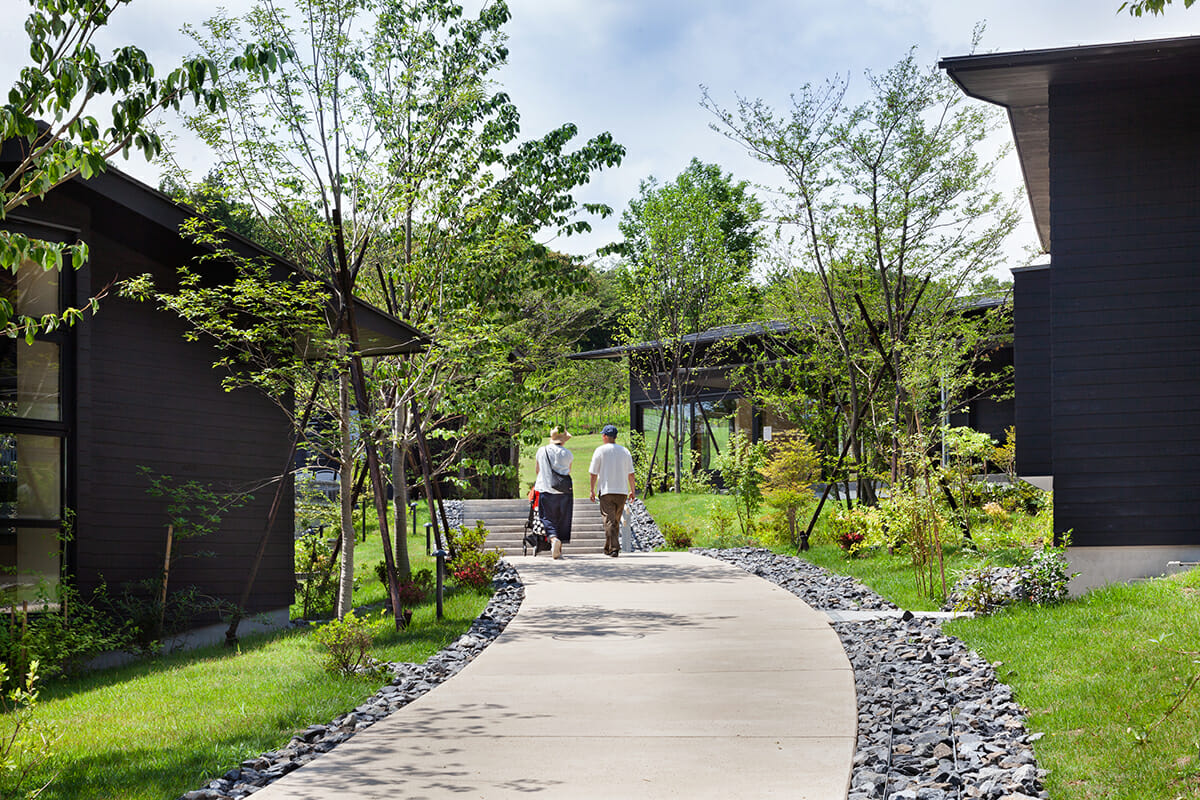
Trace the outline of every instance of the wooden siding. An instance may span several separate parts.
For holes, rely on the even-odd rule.
[[[1050,273],[1048,267],[1014,270],[1014,381],[1015,391],[1014,414],[1017,436],[1017,470],[1019,475],[1042,476],[1054,474],[1051,444],[1052,417],[1051,406]]]
[[[177,555],[210,550],[214,555],[176,560],[170,576],[171,589],[195,586],[205,595],[234,601],[238,600],[271,503],[276,478],[288,452],[288,424],[279,408],[249,388],[226,393],[220,385],[223,375],[212,368],[215,352],[206,345],[183,341],[183,325],[177,318],[152,307],[111,296],[103,300],[100,313],[76,329],[77,373],[72,465],[78,527],[71,562],[84,591],[104,580],[112,587],[154,575],[162,568],[165,539],[165,501],[147,495],[148,482],[138,466],[182,480],[193,479],[225,489],[253,489],[254,500],[226,516],[220,532],[178,545]],[[77,295],[82,300],[112,280],[149,272],[168,281],[193,252],[179,237],[85,190],[75,188],[75,195],[92,208],[88,234],[92,262],[79,276]],[[293,529],[292,498],[290,486],[255,584],[250,611],[286,608],[293,600]]]
[[[1018,278],[1017,316],[1018,456],[1023,473],[1047,464],[1045,450],[1027,451],[1027,424],[1044,408],[1040,395],[1025,393],[1025,379],[1039,374],[1046,349],[1026,298],[1052,296],[1051,331],[1052,466],[1055,479],[1055,524],[1057,531],[1073,530],[1072,541],[1078,546],[1194,544],[1200,540],[1200,332],[1200,158],[1194,134],[1200,121],[1200,100],[1191,81],[1162,80],[1151,83],[1050,87],[1051,222],[1053,267],[1049,272],[1049,292],[1041,291],[1036,272]]]

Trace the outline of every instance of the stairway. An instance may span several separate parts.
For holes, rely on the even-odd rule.
[[[463,500],[463,525],[472,528],[477,520],[482,520],[489,531],[486,549],[496,549],[511,557],[522,555],[522,541],[525,531],[524,526],[529,514],[529,502],[523,499],[510,500]],[[599,505],[586,499],[576,498],[574,502],[571,543],[564,545],[563,556],[603,553],[604,541],[603,519],[599,510]],[[541,557],[549,557],[549,553],[543,553]]]

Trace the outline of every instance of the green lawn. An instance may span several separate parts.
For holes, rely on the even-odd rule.
[[[355,707],[379,688],[378,679],[341,677],[324,671],[321,648],[302,630],[244,639],[236,652],[221,646],[167,656],[45,686],[38,718],[54,724],[62,734],[53,763],[57,776],[39,800],[165,800],[196,788],[251,756],[283,746],[294,732],[312,724],[325,723]],[[460,636],[484,608],[488,597],[471,592],[453,592],[446,598],[443,621],[436,621],[433,603],[415,609],[413,623],[405,632],[395,632],[390,618],[377,620],[373,655],[380,660],[421,662]],[[379,536],[373,533],[356,547],[357,603],[377,602],[385,596],[372,566],[383,557]],[[406,536],[414,569],[433,563],[424,556],[424,526],[419,524],[417,537]],[[0,717],[0,734],[6,722]]]
[[[1110,586],[1053,608],[1021,607],[990,617],[950,622],[944,628],[997,665],[997,677],[1014,688],[1017,699],[1029,709],[1028,728],[1045,736],[1034,745],[1040,766],[1049,770],[1047,787],[1054,800],[1200,798],[1200,686],[1183,695],[1192,679],[1200,672],[1200,570],[1168,578]],[[1182,698],[1177,709],[1167,715],[1170,707]]]
[[[598,433],[573,436],[565,446],[573,453],[571,472],[574,489],[573,493],[575,498],[587,498],[589,489],[589,475],[588,470],[593,452],[604,442]],[[522,447],[519,473],[522,496],[527,493],[534,483],[534,458],[537,449],[548,442],[548,438],[534,446]]]

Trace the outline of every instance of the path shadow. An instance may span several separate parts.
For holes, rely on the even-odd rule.
[[[640,638],[683,628],[702,628],[713,622],[730,618],[699,614],[680,614],[642,609],[619,609],[590,605],[524,610],[518,616],[519,624],[510,625],[504,632],[504,638],[510,642],[526,637],[553,637],[560,640],[577,641],[602,638]]]
[[[542,578],[558,582],[579,583],[617,581],[635,584],[682,582],[730,583],[746,579],[746,571],[713,559],[704,559],[711,563],[673,562],[655,554],[625,554],[617,558],[602,556],[571,556],[567,553],[562,561],[554,561],[543,556],[507,558],[508,562],[518,571],[523,581],[535,582]]]
[[[537,753],[528,753],[531,776],[515,779],[510,775],[493,777],[471,765],[478,746],[466,747],[464,741],[488,738],[503,740],[508,737],[496,737],[496,726],[506,721],[540,719],[547,715],[523,713],[499,702],[462,704],[445,709],[411,709],[361,733],[326,756],[320,757],[286,778],[284,784],[274,787],[293,800],[326,800],[331,797],[353,797],[359,800],[402,797],[406,800],[426,800],[454,795],[488,797],[500,792],[536,793],[554,793],[563,782],[536,777]]]

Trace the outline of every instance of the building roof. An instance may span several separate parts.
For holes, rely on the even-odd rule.
[[[747,323],[718,327],[683,337],[683,342],[688,345],[694,344],[710,344],[727,341],[786,334],[792,332],[795,327],[789,322],[777,320]],[[613,347],[582,352],[569,355],[568,358],[580,360],[614,359],[628,353],[656,350],[661,346],[661,342],[646,342],[637,344]],[[1005,304],[1007,296],[993,296],[960,298],[956,306],[964,312],[975,310],[996,308]]]
[[[1049,130],[1048,100],[1050,86],[1106,83],[1131,80],[1155,81],[1170,77],[1195,76],[1200,69],[1200,36],[1167,39],[945,58],[938,63],[967,95],[1002,106],[1007,109],[1039,237],[1045,251],[1050,249]]]
[[[178,235],[182,224],[197,215],[197,211],[109,164],[104,171],[85,181],[81,177],[74,180],[81,186]],[[360,351],[364,356],[418,352],[428,345],[429,337],[411,325],[360,299],[355,297],[355,316],[359,326]],[[243,255],[250,257],[266,257],[285,271],[308,279],[312,277],[297,266],[244,237],[232,232],[226,232],[232,246]],[[14,139],[4,143],[5,150],[18,144]]]
[[[760,323],[746,323],[715,328],[682,337],[683,343],[687,345],[698,344],[711,344],[723,341],[743,339],[790,332],[791,324],[780,321],[767,321]],[[657,341],[599,349],[572,354],[568,358],[580,360],[614,359],[628,353],[652,351],[661,347],[662,343]]]

